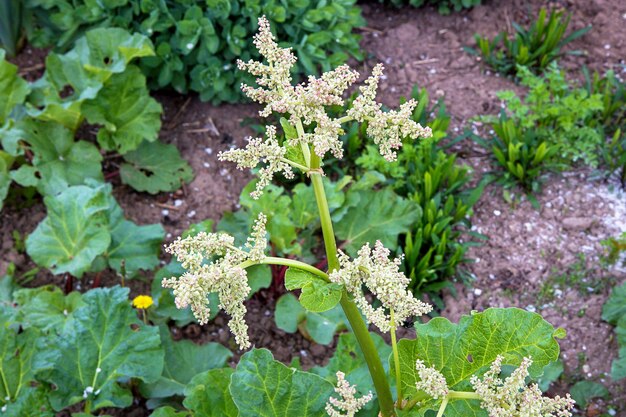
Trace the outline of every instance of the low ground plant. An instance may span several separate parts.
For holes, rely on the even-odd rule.
[[[476,34],[475,39],[477,45],[476,49],[472,48],[466,48],[467,52],[481,57],[484,62],[500,74],[510,76],[517,76],[517,66],[523,66],[535,73],[541,73],[546,70],[549,64],[565,54],[580,54],[580,51],[573,51],[563,52],[562,48],[572,41],[582,36],[590,30],[591,26],[577,30],[565,37],[572,15],[565,16],[563,11],[551,10],[549,17],[547,9],[542,8],[536,20],[532,22],[527,29],[513,22],[514,34],[502,30],[493,40]]]
[[[253,79],[247,74],[234,71],[237,59],[247,60],[259,56],[251,41],[251,36],[257,29],[256,17],[264,13],[274,25],[281,38],[293,45],[298,61],[294,68],[296,76],[319,73],[344,63],[349,57],[362,58],[359,48],[359,35],[352,32],[355,27],[365,25],[354,0],[312,1],[308,0],[270,1],[248,0],[194,0],[148,1],[132,0],[96,2],[83,0],[27,0],[25,12],[30,16],[29,41],[38,46],[53,46],[63,51],[72,47],[77,39],[91,29],[101,27],[116,27],[145,35],[153,41],[155,53],[140,60],[139,64],[151,88],[170,88],[180,93],[191,91],[198,92],[202,100],[215,103],[241,101],[244,97],[238,88],[242,82],[250,83]]]

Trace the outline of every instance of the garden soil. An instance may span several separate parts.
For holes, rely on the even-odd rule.
[[[617,347],[611,327],[600,319],[602,306],[612,286],[626,280],[626,269],[598,267],[603,253],[602,241],[626,230],[626,197],[614,180],[600,181],[593,172],[578,171],[550,178],[539,198],[540,210],[518,196],[511,203],[504,200],[501,188],[488,187],[473,211],[473,231],[487,237],[483,244],[469,250],[471,262],[462,267],[474,280],[468,285],[456,285],[456,296],[446,293],[444,315],[454,321],[473,310],[513,306],[542,313],[548,321],[567,330],[568,336],[561,341],[566,379],[556,391],[568,390],[567,382],[582,377],[604,383],[612,392],[611,402],[626,413],[626,384],[613,382],[608,375]],[[362,4],[368,25],[360,29],[368,59],[355,67],[365,76],[378,61],[386,65],[386,78],[381,84],[381,101],[394,107],[401,96],[408,96],[414,84],[427,88],[432,98],[443,98],[452,117],[451,135],[469,127],[480,134],[482,126],[470,120],[474,115],[498,113],[501,104],[494,94],[503,89],[522,91],[511,82],[488,71],[479,60],[463,51],[464,46],[473,46],[474,33],[491,36],[504,29],[510,30],[513,22],[528,24],[528,15],[534,16],[545,1],[484,1],[484,6],[443,17],[432,8],[417,9],[384,7],[377,3]],[[199,100],[160,92],[156,97],[164,106],[162,141],[176,145],[195,171],[195,179],[178,192],[154,196],[135,192],[119,183],[119,158],[107,158],[105,166],[107,177],[116,187],[114,192],[127,217],[140,224],[162,222],[167,231],[167,241],[171,241],[191,224],[209,218],[218,220],[224,211],[236,209],[240,191],[252,176],[216,159],[219,151],[244,144],[244,138],[254,132],[242,123],[256,114],[257,105],[212,106]],[[568,56],[561,61],[570,78],[580,79],[582,65],[603,72],[610,68],[623,75],[626,70],[626,2],[619,0],[576,0],[549,2],[573,14],[571,29],[579,29],[591,23],[594,29],[567,48],[587,51],[584,56]],[[280,294],[265,290],[256,294],[248,303],[251,339],[255,346],[271,348],[277,358],[287,363],[297,358],[304,368],[327,363],[334,347],[317,345],[299,335],[288,335],[275,327],[273,317],[274,302]],[[19,210],[5,208],[0,215],[0,276],[12,261],[21,275],[35,267],[20,250],[20,242],[46,215],[40,201]],[[214,322],[202,327],[194,324],[172,331],[175,338],[188,338],[198,342],[218,341],[233,349],[234,345],[224,325],[227,318],[221,314]],[[455,146],[461,162],[470,165],[477,174],[490,170],[488,156],[476,145],[464,140]],[[15,60],[25,77],[35,80],[41,73],[46,51],[27,48]],[[87,276],[74,288],[89,289],[95,282],[110,286],[118,281],[114,275]],[[64,286],[67,278],[39,272],[30,285],[54,284]],[[150,415],[142,403],[126,410],[106,410],[112,415],[138,417]],[[150,275],[143,281],[129,282],[134,296],[149,289]],[[606,403],[594,402],[582,414],[592,417],[606,410]],[[413,331],[401,329],[409,337]]]

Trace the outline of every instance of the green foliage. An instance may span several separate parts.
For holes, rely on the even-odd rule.
[[[605,263],[609,265],[614,265],[618,263],[623,254],[626,254],[626,232],[618,237],[611,237],[601,242],[607,249],[607,254],[604,260]],[[626,258],[622,260],[622,264],[626,265]]]
[[[615,380],[626,378],[626,283],[623,283],[622,285],[615,287],[603,307],[602,315],[602,319],[615,326],[619,348],[619,357],[614,360],[611,369],[611,377]]]
[[[327,311],[335,307],[339,302],[343,294],[342,288],[340,285],[328,282],[318,276],[302,270],[293,268],[288,268],[285,274],[285,288],[288,290],[301,289],[299,300],[303,307],[308,311],[317,313]]]
[[[398,345],[402,388],[407,396],[420,396],[415,385],[419,378],[415,365],[417,359],[423,360],[427,367],[433,366],[445,376],[448,386],[455,390],[463,390],[470,387],[469,379],[473,375],[482,375],[498,355],[503,355],[505,365],[519,366],[523,357],[532,356],[533,363],[529,370],[531,377],[536,378],[542,375],[544,367],[558,358],[559,346],[555,338],[564,336],[563,329],[555,329],[539,315],[518,309],[503,309],[491,308],[479,313],[475,313],[462,317],[457,325],[444,318],[434,318],[426,324],[416,324],[416,330],[419,337],[414,340],[401,340]],[[445,416],[455,417],[470,416],[487,416],[486,412],[480,409],[478,400],[451,400]],[[428,409],[437,409],[436,404],[442,400],[429,399],[419,404],[421,415]]]
[[[195,376],[187,386],[185,390],[186,397],[183,403],[184,406],[198,415],[206,417],[239,417],[238,410],[232,398],[229,388],[234,370],[228,367],[224,368],[214,369]]]
[[[197,91],[203,100],[210,100],[215,103],[240,101],[242,97],[239,88],[241,82],[251,82],[250,77],[235,71],[237,58],[246,61],[259,56],[252,43],[252,35],[257,29],[257,18],[265,14],[277,31],[277,36],[293,46],[298,59],[296,76],[329,70],[345,62],[351,56],[361,59],[358,35],[352,33],[353,28],[365,24],[353,0],[333,0],[326,2],[315,2],[307,0],[271,1],[232,1],[218,0],[208,1],[194,0],[150,1],[128,0],[93,3],[85,0],[76,1],[62,0],[51,2],[47,0],[28,0],[32,23],[29,28],[29,40],[39,46],[52,45],[64,50],[72,47],[76,40],[90,29],[98,27],[118,27],[146,35],[154,42],[156,55],[141,60],[142,71],[147,75],[152,88],[170,87],[179,92]]]
[[[599,163],[599,156],[606,145],[604,130],[597,119],[603,115],[603,103],[600,94],[590,94],[585,89],[570,85],[556,66],[552,64],[543,77],[534,76],[527,68],[519,67],[519,73],[522,84],[529,88],[527,95],[521,100],[513,91],[502,91],[497,94],[506,106],[506,113],[502,112],[499,117],[493,116],[481,117],[495,132],[492,144],[478,139],[478,142],[491,149],[498,164],[504,168],[504,174],[499,181],[509,185],[515,181],[530,193],[540,189],[540,178],[547,170],[582,163],[596,168]]]
[[[24,101],[29,92],[29,88],[28,83],[17,74],[17,67],[5,60],[6,52],[0,48],[0,126],[5,123],[10,115],[13,108]]]
[[[317,343],[327,345],[331,343],[336,332],[346,328],[346,319],[341,309],[337,306],[330,310],[319,313],[308,311],[296,298],[293,294],[287,293],[280,297],[277,302],[274,314],[277,327],[289,333],[294,333],[299,330],[305,337],[311,339]]]
[[[143,142],[137,149],[126,154],[125,159],[126,163],[122,164],[120,171],[122,182],[129,185],[139,191],[144,191],[153,194],[165,191],[174,191],[179,188],[181,184],[190,182],[193,177],[192,171],[186,161],[182,159],[176,147],[172,145],[164,144],[160,142]]]
[[[326,416],[325,409],[325,404],[333,392],[332,384],[316,375],[292,369],[273,359],[272,355],[267,349],[255,349],[243,355],[231,380],[230,390],[241,417],[290,417],[295,414],[305,417]]]
[[[590,400],[594,398],[607,398],[609,395],[609,390],[601,384],[591,381],[584,380],[576,383],[571,389],[571,395],[580,409],[585,409]]]
[[[558,150],[557,145],[549,145],[547,141],[541,139],[536,131],[523,129],[512,119],[502,112],[498,121],[491,124],[494,134],[491,143],[475,138],[478,143],[491,150],[496,163],[501,167],[503,173],[499,175],[498,182],[508,188],[516,184],[520,186],[528,193],[540,193],[542,178],[548,170],[555,167],[554,158]]]
[[[458,12],[464,9],[468,9],[477,6],[481,5],[481,0],[409,0],[408,2],[405,0],[389,0],[395,7],[401,7],[408,3],[409,4],[414,7],[418,7],[433,6],[437,7],[439,13],[443,15],[448,15],[453,11]],[[386,0],[381,0],[379,1],[383,2]]]
[[[202,345],[198,345],[188,340],[184,340],[176,342],[172,340],[169,329],[166,325],[160,327],[161,342],[164,352],[164,360],[163,373],[157,380],[150,383],[141,383],[139,387],[141,395],[145,398],[165,398],[184,394],[186,387],[196,376],[212,369],[223,368],[232,356],[231,352],[223,346],[217,343],[209,343]]]
[[[341,221],[337,223],[335,231],[338,238],[345,241],[344,246],[347,253],[354,256],[365,243],[380,240],[385,247],[393,251],[398,247],[398,236],[408,231],[413,223],[419,218],[419,207],[413,202],[396,195],[389,187],[378,191],[362,190],[348,192],[345,206],[347,210]]]
[[[127,273],[131,276],[139,269],[153,269],[158,263],[157,252],[164,235],[164,230],[160,225],[138,226],[124,218],[121,209],[111,195],[111,185],[95,185],[94,188],[83,185],[70,187],[56,196],[47,196],[44,200],[49,214],[26,240],[26,251],[38,265],[47,267],[55,274],[69,273],[80,278],[85,272],[94,269],[92,265],[98,256],[109,266],[120,272],[124,260]]]
[[[22,36],[23,4],[22,0],[3,0],[0,4],[0,47],[7,51],[9,56],[15,56],[17,53],[20,46]]]
[[[37,357],[35,367],[38,378],[55,385],[57,390],[50,392],[49,400],[56,411],[86,399],[97,409],[105,406],[126,407],[132,403],[132,396],[129,390],[118,384],[119,380],[126,380],[131,377],[140,379],[147,382],[155,381],[159,376],[163,367],[163,357],[157,328],[143,325],[138,319],[128,300],[128,289],[117,287],[107,289],[97,289],[89,292],[83,296],[84,306],[77,309],[73,314],[73,320],[57,337],[53,337]]]
[[[590,30],[591,26],[580,29],[565,37],[570,21],[571,15],[564,16],[564,12],[552,10],[548,18],[546,9],[542,7],[536,20],[532,22],[529,28],[524,28],[517,24],[513,24],[515,31],[513,35],[504,30],[492,40],[475,35],[477,49],[466,48],[467,51],[475,55],[480,55],[484,61],[498,72],[504,75],[516,75],[517,66],[524,66],[538,73],[542,72],[554,61],[563,55],[562,48],[570,42],[582,36]],[[580,51],[570,51],[566,54],[580,54]]]

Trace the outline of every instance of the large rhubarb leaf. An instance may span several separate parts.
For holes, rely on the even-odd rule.
[[[23,103],[29,91],[29,87],[26,81],[21,78],[17,73],[17,67],[5,60],[6,52],[0,48],[0,126],[4,125],[15,105]]]
[[[395,194],[390,188],[377,191],[354,191],[348,193],[347,204],[350,208],[346,212],[341,222],[337,224],[335,231],[338,238],[345,241],[344,246],[346,250],[353,257],[363,245],[368,242],[373,245],[376,240],[380,240],[385,247],[393,251],[398,247],[398,235],[409,231],[410,227],[418,218],[420,209],[418,205]]]
[[[143,191],[153,194],[166,191],[176,191],[183,183],[187,183],[193,179],[193,172],[187,162],[183,159],[175,146],[158,142],[144,142],[135,150],[124,155],[126,163],[122,164],[120,171],[122,182],[129,185],[138,191]]]
[[[454,324],[444,318],[435,318],[424,324],[416,324],[417,339],[413,340],[401,340],[398,345],[402,388],[407,397],[417,396],[416,383],[420,379],[416,367],[416,359],[423,360],[427,367],[433,366],[445,376],[448,386],[455,390],[471,390],[470,379],[472,375],[481,375],[487,370],[498,355],[503,355],[503,365],[519,366],[524,357],[532,357],[533,363],[529,370],[531,377],[538,378],[543,372],[543,368],[559,357],[559,346],[555,338],[563,335],[563,329],[555,329],[538,314],[515,308],[502,309],[492,308],[482,312],[462,317],[458,324]],[[487,412],[481,409],[477,400],[451,400],[446,410],[446,417],[487,417]],[[430,399],[423,402],[417,415],[423,415],[429,409],[438,409],[437,400]]]
[[[239,417],[291,417],[295,415],[302,417],[321,417],[326,416],[325,405],[329,398],[334,392],[332,384],[317,375],[290,368],[274,359],[271,353],[265,349],[255,349],[243,355],[231,380],[230,391],[239,412]]]
[[[82,109],[89,123],[104,125],[97,133],[98,142],[103,149],[116,151],[123,154],[136,149],[144,141],[156,141],[161,124],[160,116],[162,111],[161,105],[149,95],[145,77],[137,67],[131,65],[122,73],[113,75],[95,99],[84,102]]]
[[[116,287],[91,290],[83,296],[84,306],[75,311],[71,322],[59,336],[50,340],[37,358],[35,367],[38,378],[53,384],[58,388],[50,394],[50,402],[55,410],[60,410],[78,402],[86,400],[90,401],[94,409],[110,406],[119,407],[128,407],[132,402],[132,393],[125,385],[130,378],[138,378],[145,382],[156,381],[162,373],[163,365],[163,351],[160,345],[158,328],[144,325],[137,317],[136,311],[131,307],[128,288]]]
[[[240,417],[239,412],[233,400],[229,389],[231,377],[234,372],[231,368],[218,368],[202,373],[193,378],[185,390],[186,397],[182,405],[192,411],[194,416],[211,417]]]
[[[26,250],[30,257],[39,265],[50,269],[53,273],[58,274],[68,272],[78,278],[89,269],[94,259],[107,250],[111,241],[111,236],[108,226],[108,221],[106,213],[109,208],[109,203],[107,196],[110,192],[110,185],[104,185],[94,188],[80,185],[68,188],[63,192],[55,196],[48,196],[43,199],[47,209],[48,215],[26,240]]]

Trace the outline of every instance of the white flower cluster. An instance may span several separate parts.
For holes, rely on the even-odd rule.
[[[369,121],[367,133],[379,147],[380,154],[388,161],[395,161],[397,157],[395,150],[401,148],[403,137],[416,138],[420,137],[425,138],[432,136],[432,130],[428,127],[424,127],[410,119],[417,102],[412,99],[401,105],[398,111],[383,112],[380,105],[375,99],[380,78],[384,68],[382,64],[377,64],[373,70],[372,74],[365,82],[365,86],[360,87],[361,94],[354,100],[352,107],[347,114],[360,122]]]
[[[181,309],[190,306],[194,315],[200,324],[206,324],[211,316],[208,301],[208,295],[214,292],[218,293],[220,301],[219,307],[230,315],[229,327],[241,349],[251,347],[247,332],[248,327],[244,320],[246,309],[244,303],[251,290],[248,284],[246,270],[239,265],[246,261],[260,262],[264,258],[267,244],[265,227],[266,217],[261,213],[258,217],[244,249],[235,247],[233,237],[223,233],[202,233],[183,239],[179,238],[165,249],[173,254],[186,270],[182,276],[162,279],[163,288],[172,288],[177,308]],[[220,258],[212,260],[216,255]]]
[[[372,399],[372,395],[371,391],[366,395],[358,399],[355,398],[356,390],[355,386],[351,386],[347,380],[345,380],[345,374],[339,371],[336,374],[338,381],[335,391],[342,399],[331,397],[326,405],[326,412],[331,417],[354,417],[357,412],[368,402]]]
[[[381,242],[377,240],[373,252],[368,243],[358,251],[358,257],[352,261],[347,255],[339,250],[340,269],[334,271],[328,276],[332,282],[344,285],[346,289],[354,298],[357,305],[370,323],[374,323],[382,332],[389,332],[392,326],[391,318],[386,310],[393,310],[395,325],[400,325],[412,316],[419,316],[426,314],[432,310],[432,306],[415,299],[413,295],[407,288],[410,281],[403,273],[399,272],[399,267],[402,261],[401,257],[391,260],[389,259],[390,251],[383,246]],[[362,291],[363,284],[381,301],[382,306],[375,308],[369,304]]]
[[[282,172],[285,177],[289,179],[294,178],[294,174],[290,165],[285,161],[286,149],[280,146],[276,138],[276,126],[266,126],[267,139],[263,140],[262,138],[248,138],[249,142],[245,149],[235,149],[219,153],[217,158],[221,161],[228,161],[236,163],[238,168],[242,169],[246,168],[251,169],[256,167],[260,161],[264,161],[266,164],[259,172],[255,191],[251,193],[252,198],[257,199],[261,196],[263,190],[271,181],[276,172]]]
[[[417,389],[425,392],[433,398],[435,399],[444,398],[448,395],[449,391],[446,380],[443,374],[442,374],[433,367],[427,368],[424,363],[424,362],[418,359],[416,362],[416,369],[421,380],[416,382],[416,387]]]
[[[553,398],[544,397],[536,384],[527,386],[525,380],[528,375],[528,370],[532,362],[531,358],[524,358],[520,366],[508,377],[504,381],[499,378],[503,356],[498,356],[491,366],[490,370],[485,373],[482,380],[475,376],[471,377],[471,383],[475,391],[481,398],[481,407],[487,411],[491,417],[570,417],[575,403],[568,393],[564,398],[557,396]]]
[[[313,147],[315,154],[322,158],[329,152],[339,159],[343,157],[342,143],[339,137],[343,132],[340,121],[327,115],[325,106],[344,105],[343,94],[359,77],[359,73],[344,65],[325,73],[321,77],[309,76],[306,84],[292,85],[290,70],[297,60],[290,48],[280,48],[271,32],[269,22],[264,16],[259,21],[259,31],[254,38],[255,45],[267,62],[267,65],[253,60],[246,62],[238,61],[238,68],[256,76],[257,87],[242,84],[242,91],[253,100],[265,105],[259,115],[266,117],[276,112],[290,115],[290,123],[295,126],[302,122],[306,125],[313,126],[313,133],[299,132],[299,136],[288,141],[288,145],[295,146],[302,142]],[[382,155],[390,161],[395,160],[396,154],[394,150],[400,148],[404,137],[418,138],[431,136],[432,131],[409,119],[416,104],[413,100],[403,104],[398,111],[383,112],[380,105],[375,100],[376,92],[383,67],[379,65],[374,68],[373,76],[366,81],[367,86],[361,88],[362,95],[354,101],[353,106],[347,116],[362,122],[369,121],[368,131],[380,149]],[[279,150],[272,133],[267,135],[271,145],[253,152],[250,145],[246,151],[223,159],[237,162],[240,168],[255,166],[252,161],[253,157],[271,162],[284,158],[285,152]],[[277,171],[286,171],[277,164],[272,168],[264,172],[263,184]],[[251,147],[259,146],[259,141],[255,140]],[[270,152],[274,152],[274,156],[270,158]]]

